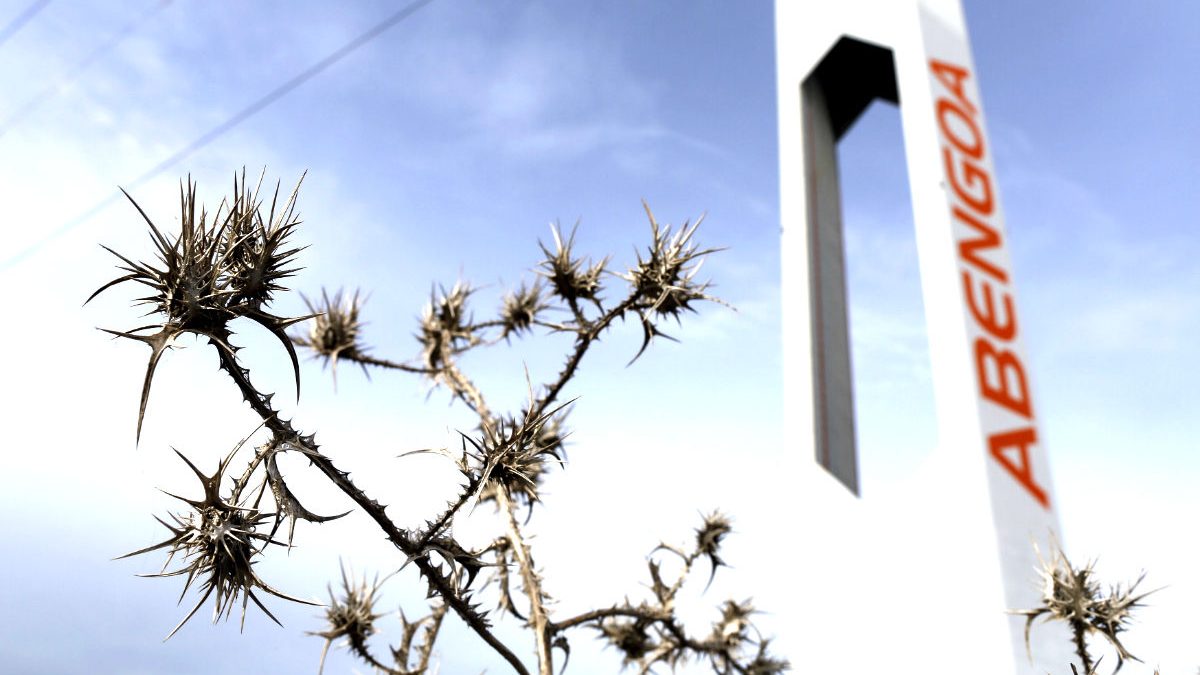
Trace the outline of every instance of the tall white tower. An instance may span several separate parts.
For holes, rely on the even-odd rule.
[[[797,667],[811,672],[1016,673],[1062,673],[1070,661],[1069,638],[1062,627],[1038,625],[1031,634],[1033,660],[1026,655],[1023,619],[1005,611],[1037,605],[1035,541],[1046,552],[1060,527],[1022,339],[1002,213],[976,75],[959,0],[776,0],[776,14],[783,271],[785,411],[795,462],[800,589],[792,601],[810,605],[799,625]],[[836,144],[875,97],[900,104],[926,318],[938,423],[938,447],[917,479],[881,495],[859,495]]]

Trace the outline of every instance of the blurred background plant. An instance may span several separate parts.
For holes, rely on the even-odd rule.
[[[280,468],[279,458],[289,453],[303,457],[373,520],[396,550],[394,569],[384,580],[411,568],[428,589],[428,613],[414,622],[400,612],[400,637],[382,658],[368,644],[385,614],[376,607],[382,582],[359,579],[342,569],[340,588],[331,588],[325,629],[312,632],[330,644],[338,640],[376,672],[426,673],[445,617],[455,616],[519,673],[553,674],[556,649],[567,666],[572,629],[589,627],[643,673],[662,663],[673,668],[690,660],[709,663],[714,672],[767,674],[787,671],[789,663],[772,655],[751,621],[756,611],[749,600],[724,602],[708,634],[693,632],[677,613],[678,594],[701,560],[710,580],[722,564],[721,542],[732,530],[730,519],[718,512],[705,516],[691,546],[659,545],[648,560],[650,598],[634,603],[628,597],[601,608],[562,618],[554,617],[526,527],[541,502],[543,477],[565,462],[566,418],[574,401],[563,399],[587,352],[619,320],[637,320],[643,337],[631,364],[659,337],[675,340],[659,327],[668,318],[678,323],[702,301],[718,302],[696,276],[704,259],[718,249],[702,248],[693,240],[700,222],[675,228],[660,224],[647,205],[651,242],[628,271],[610,271],[608,258],[589,260],[574,251],[574,236],[552,226],[552,245],[541,244],[540,281],[521,285],[505,296],[496,318],[476,322],[469,306],[475,288],[464,282],[435,287],[418,323],[419,357],[407,362],[378,357],[362,342],[361,294],[321,291],[319,301],[305,298],[310,314],[286,319],[267,312],[302,248],[289,243],[300,221],[295,210],[298,186],[281,202],[278,182],[269,200],[261,195],[262,175],[251,189],[244,170],[233,180],[233,193],[211,214],[197,203],[195,183],[181,185],[180,233],[167,234],[129,197],[150,229],[156,260],[142,263],[110,249],[123,273],[91,295],[130,280],[151,289],[137,304],[148,304],[159,323],[106,332],[149,345],[152,351],[144,376],[137,425],[139,438],[156,366],[178,337],[189,333],[207,340],[216,350],[221,368],[260,419],[268,439],[257,446],[240,476],[225,475],[243,440],[209,477],[179,453],[204,486],[203,499],[179,498],[193,510],[160,521],[172,534],[167,540],[128,555],[170,548],[162,576],[185,576],[184,595],[197,579],[203,594],[172,635],[216,592],[214,620],[229,616],[240,598],[242,621],[249,601],[274,618],[254,590],[297,601],[267,584],[252,568],[271,546],[291,548],[298,520],[321,523],[347,515],[320,516],[303,506]],[[444,509],[414,529],[401,528],[376,498],[366,493],[320,448],[313,433],[303,433],[272,406],[273,394],[257,389],[233,339],[232,321],[246,317],[276,336],[291,358],[299,396],[299,366],[293,342],[324,361],[335,375],[338,361],[356,363],[362,368],[417,373],[470,409],[478,426],[460,433],[459,447],[417,450],[447,457],[462,475],[458,492],[449,496]],[[527,402],[516,412],[497,412],[460,363],[466,352],[533,335],[536,331],[569,336],[570,348],[559,372],[538,386],[526,370]],[[495,511],[497,531],[490,544],[472,549],[455,538],[453,523],[482,504]],[[537,665],[533,667],[492,630],[495,618],[515,618],[529,633]],[[286,334],[287,328],[309,320],[308,332]],[[267,512],[262,503],[269,489],[275,511]],[[620,523],[597,536],[620,536]],[[178,553],[185,566],[165,571]],[[496,609],[482,609],[489,596]],[[286,541],[278,531],[288,521]],[[488,580],[476,586],[481,571]]]
[[[1094,577],[1094,559],[1081,566],[1074,566],[1060,548],[1054,547],[1046,559],[1039,554],[1041,565],[1038,571],[1042,585],[1041,603],[1038,607],[1010,612],[1026,617],[1025,635],[1027,649],[1029,649],[1029,634],[1036,620],[1064,622],[1070,628],[1075,652],[1080,662],[1081,672],[1071,663],[1072,672],[1093,675],[1097,673],[1102,658],[1094,659],[1087,640],[1093,636],[1101,636],[1115,651],[1117,662],[1113,672],[1119,671],[1127,659],[1141,661],[1126,649],[1118,636],[1127,630],[1133,618],[1132,613],[1152,591],[1138,593],[1137,589],[1145,578],[1144,572],[1131,584],[1109,586],[1107,590]]]

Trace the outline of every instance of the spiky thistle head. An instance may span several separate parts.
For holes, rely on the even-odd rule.
[[[752,622],[752,616],[758,613],[749,599],[739,602],[728,599],[721,607],[721,617],[713,623],[712,630],[705,643],[713,649],[708,655],[715,672],[736,672],[751,675],[778,675],[791,669],[789,661],[771,656],[768,650],[770,641],[763,638]]]
[[[157,544],[120,556],[124,558],[166,548],[168,556],[161,573],[142,575],[150,577],[170,577],[187,575],[181,598],[185,595],[194,581],[201,580],[202,596],[192,609],[166,637],[171,638],[198,610],[215,593],[213,621],[229,617],[241,598],[241,620],[243,627],[248,602],[253,601],[274,623],[280,623],[253,592],[256,588],[280,598],[309,605],[318,604],[284,594],[264,582],[254,570],[254,560],[268,544],[283,545],[258,531],[258,527],[271,518],[271,514],[264,514],[254,505],[240,504],[221,496],[221,484],[232,453],[220,462],[215,473],[210,476],[203,473],[184,455],[176,451],[201,482],[203,487],[203,497],[195,500],[170,494],[192,508],[185,514],[170,514],[174,524],[155,518],[172,532],[169,538]],[[182,558],[183,566],[170,572],[165,569],[177,555]]]
[[[751,617],[756,611],[749,599],[739,603],[732,600],[728,600],[723,604],[721,618],[714,623],[711,637],[712,641],[728,649],[738,647],[749,640],[748,631],[752,628]]]
[[[645,259],[638,253],[636,265],[623,276],[636,289],[643,308],[662,316],[677,317],[683,311],[695,311],[691,304],[695,300],[714,300],[704,292],[710,287],[710,282],[697,282],[695,278],[706,256],[722,249],[700,249],[692,238],[703,220],[703,216],[693,224],[686,223],[673,235],[671,225],[661,227],[647,204],[642,202],[652,228],[652,241]]]
[[[744,666],[744,672],[748,675],[779,675],[792,669],[788,660],[771,656],[768,652],[770,640],[763,639],[758,642],[758,650],[753,660]]]
[[[605,641],[622,653],[624,666],[641,662],[646,657],[656,650],[658,646],[648,631],[649,623],[641,619],[615,619],[599,622],[596,626]]]
[[[539,271],[549,281],[552,292],[561,298],[572,303],[582,300],[596,301],[601,288],[600,277],[607,263],[607,258],[588,265],[584,259],[575,257],[572,250],[577,226],[573,228],[565,242],[558,224],[551,224],[551,230],[555,245],[553,252],[539,240],[539,245],[545,257]]]
[[[106,246],[102,246],[125,264],[118,269],[128,273],[105,284],[89,297],[88,301],[108,288],[127,281],[135,281],[149,287],[153,293],[137,300],[136,304],[152,306],[151,313],[158,313],[169,323],[183,330],[208,331],[227,322],[229,318],[228,302],[233,293],[228,276],[223,274],[222,229],[208,220],[207,211],[196,203],[196,184],[189,178],[186,185],[180,184],[180,234],[171,238],[163,233],[127,192],[122,191],[149,226],[152,240],[156,248],[157,263],[136,263]]]
[[[1126,650],[1118,636],[1127,629],[1132,619],[1132,611],[1141,605],[1141,600],[1154,591],[1137,593],[1136,589],[1145,578],[1144,572],[1133,584],[1109,586],[1107,592],[1094,577],[1094,559],[1081,567],[1073,565],[1062,550],[1055,546],[1048,559],[1042,558],[1040,551],[1038,572],[1041,582],[1041,603],[1039,607],[1025,610],[1015,610],[1010,613],[1026,616],[1025,636],[1026,648],[1030,649],[1029,635],[1033,623],[1040,616],[1044,622],[1052,620],[1066,622],[1076,634],[1078,650],[1087,648],[1081,641],[1088,634],[1098,634],[1104,637],[1117,652],[1117,671],[1126,659],[1141,661]]]
[[[351,358],[365,355],[368,349],[359,342],[359,335],[363,325],[358,315],[364,301],[357,290],[351,295],[346,295],[340,288],[331,298],[323,288],[320,301],[315,302],[301,295],[314,319],[307,335],[295,335],[291,338],[295,343],[308,348],[330,365],[336,382],[336,372],[338,358],[343,355]]]
[[[326,639],[320,661],[319,672],[323,672],[323,667],[329,646],[336,640],[345,638],[345,644],[357,653],[366,653],[366,639],[376,632],[375,621],[383,615],[374,611],[382,581],[377,576],[372,583],[368,584],[366,578],[351,580],[352,574],[348,575],[345,566],[341,565],[341,589],[337,594],[329,587],[330,603],[325,609],[326,630],[308,633]]]
[[[722,250],[716,248],[702,249],[692,240],[704,216],[691,225],[686,223],[673,235],[670,224],[662,228],[644,200],[643,206],[651,225],[652,241],[645,258],[638,252],[636,265],[621,277],[631,284],[635,301],[632,308],[639,314],[643,329],[643,343],[630,364],[639,358],[656,336],[675,340],[658,328],[658,319],[671,316],[678,322],[682,311],[695,311],[692,302],[702,300],[725,303],[707,294],[710,282],[699,282],[694,279],[707,255]]]
[[[296,211],[296,200],[301,180],[283,203],[279,203],[280,183],[276,184],[269,208],[265,214],[259,195],[265,173],[261,174],[254,188],[250,190],[244,168],[239,179],[235,172],[232,198],[221,203],[214,221],[223,222],[222,251],[230,287],[234,292],[230,304],[244,303],[248,306],[258,307],[269,303],[275,291],[285,290],[279,282],[299,270],[288,266],[303,247],[288,248],[288,238],[300,223]]]
[[[509,416],[501,419],[494,427],[490,425],[482,428],[480,441],[467,438],[475,448],[477,459],[483,464],[484,470],[480,495],[480,501],[495,500],[497,490],[505,490],[508,495],[527,504],[539,501],[539,489],[551,463],[562,464],[565,460],[563,421],[568,403],[553,410],[536,416],[528,409],[518,418]]]
[[[423,310],[418,338],[422,344],[424,365],[431,371],[436,371],[445,366],[464,347],[472,344],[475,337],[472,333],[466,304],[469,297],[475,290],[465,283],[459,281],[447,292],[444,287],[437,287],[431,291],[430,301]]]
[[[117,268],[127,273],[103,285],[88,298],[87,302],[109,288],[130,280],[148,287],[151,293],[134,303],[151,306],[150,314],[157,314],[161,322],[124,331],[102,329],[113,335],[143,342],[152,349],[144,380],[138,416],[137,435],[139,439],[153,375],[163,354],[178,337],[188,332],[206,338],[232,361],[237,351],[230,343],[229,321],[241,317],[249,318],[270,331],[282,343],[291,359],[299,394],[299,362],[284,329],[309,317],[287,318],[272,315],[263,309],[275,291],[283,289],[278,282],[297,270],[287,267],[301,248],[288,248],[287,240],[299,222],[295,215],[295,190],[276,215],[278,185],[268,217],[263,217],[257,189],[247,190],[244,173],[240,181],[235,177],[235,195],[220,206],[211,222],[205,209],[196,202],[196,183],[189,178],[180,188],[180,233],[173,237],[163,233],[130,195],[124,192],[148,226],[158,262],[136,262],[109,248],[103,247],[124,263]]]
[[[696,554],[706,556],[711,564],[710,582],[718,567],[726,565],[720,556],[721,547],[724,537],[732,532],[732,526],[730,518],[719,511],[715,511],[704,516],[702,526],[696,530]]]
[[[505,295],[501,310],[500,320],[502,329],[501,336],[507,339],[512,335],[518,335],[530,329],[540,312],[546,309],[548,305],[542,296],[542,285],[536,282],[528,287],[524,282],[516,290]]]

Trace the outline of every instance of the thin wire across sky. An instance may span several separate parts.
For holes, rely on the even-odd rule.
[[[2,46],[43,9],[49,4],[50,0],[36,0],[10,21],[4,28],[0,29],[0,46]]]
[[[173,0],[160,0],[147,11],[128,22],[71,67],[57,80],[17,108],[0,122],[0,139],[16,125],[25,119],[40,106],[55,96],[78,79],[86,69],[98,61],[126,38],[135,32],[141,25],[171,4]]]
[[[382,20],[315,63],[279,85],[161,161],[139,176],[123,185],[128,190],[132,190],[147,182],[216,139],[376,38],[394,26],[409,18],[434,0],[416,0]],[[45,245],[78,227],[121,198],[121,192],[115,189],[111,194],[75,217],[67,221],[27,247],[0,263],[0,273],[6,272],[40,251]]]

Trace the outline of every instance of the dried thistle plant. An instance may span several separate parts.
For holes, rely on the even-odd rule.
[[[751,601],[726,601],[707,635],[693,635],[675,613],[676,597],[698,560],[708,561],[709,583],[723,562],[720,548],[732,525],[720,512],[706,515],[690,548],[661,545],[654,555],[677,555],[684,565],[669,584],[653,555],[649,565],[653,599],[634,606],[627,601],[562,620],[552,616],[544,578],[517,510],[526,509],[525,524],[543,502],[540,488],[548,470],[565,465],[566,414],[573,401],[563,397],[587,352],[616,321],[636,316],[645,334],[634,361],[660,333],[657,322],[695,311],[699,301],[719,301],[708,295],[709,283],[696,280],[703,259],[718,249],[702,249],[694,241],[699,221],[675,231],[660,224],[646,206],[652,235],[647,251],[625,275],[607,273],[608,257],[593,263],[574,252],[574,229],[566,239],[552,226],[553,247],[542,246],[538,272],[544,279],[506,293],[494,319],[476,321],[469,305],[476,290],[465,282],[435,287],[417,325],[418,354],[408,363],[370,355],[364,342],[361,295],[322,291],[318,302],[304,298],[310,314],[290,319],[272,315],[264,308],[285,290],[280,283],[297,272],[292,262],[301,249],[288,243],[298,224],[295,191],[280,204],[278,186],[268,207],[259,197],[262,180],[251,190],[243,171],[211,220],[198,204],[194,182],[181,187],[181,229],[178,235],[165,235],[134,201],[150,230],[157,261],[141,264],[115,252],[125,273],[95,293],[130,280],[152,289],[139,303],[149,305],[158,323],[112,334],[146,343],[153,349],[144,379],[138,418],[138,438],[156,365],[175,338],[187,332],[206,337],[214,347],[221,367],[259,418],[269,438],[258,446],[241,474],[223,487],[232,452],[209,477],[184,458],[205,486],[203,499],[183,499],[194,511],[172,517],[169,539],[129,555],[164,549],[185,559],[183,568],[153,576],[186,576],[185,591],[201,579],[202,597],[176,630],[215,594],[215,617],[228,616],[240,597],[243,610],[251,600],[272,618],[256,590],[294,601],[260,579],[252,567],[270,545],[291,546],[298,520],[321,524],[342,516],[318,516],[304,507],[279,466],[280,455],[298,453],[372,520],[396,549],[395,573],[413,570],[431,599],[427,614],[413,622],[399,611],[400,637],[382,658],[369,645],[388,613],[377,609],[382,581],[359,580],[342,568],[340,590],[331,588],[324,629],[311,633],[325,640],[320,667],[330,646],[337,640],[378,673],[427,674],[444,616],[452,612],[519,675],[553,675],[556,649],[569,656],[571,629],[590,626],[645,673],[658,664],[674,666],[689,659],[706,660],[715,672],[770,674],[786,671],[788,662],[773,657],[753,626]],[[453,459],[464,481],[442,510],[414,529],[400,528],[375,498],[364,493],[318,444],[315,437],[281,418],[272,404],[273,394],[258,390],[232,342],[231,320],[249,317],[284,343],[300,383],[294,344],[309,350],[335,373],[338,362],[357,363],[361,368],[419,373],[473,411],[479,420],[475,432],[462,434],[461,452],[433,451]],[[459,362],[466,352],[533,335],[538,329],[574,337],[562,368],[538,387],[527,373],[529,400],[517,412],[495,412]],[[465,547],[452,535],[455,518],[479,504],[487,504],[498,515],[496,539],[482,550]],[[529,630],[537,665],[531,669],[493,630],[494,618],[515,617]],[[307,318],[313,321],[307,332],[288,337],[284,329]],[[273,538],[285,519],[289,522],[286,542]],[[626,281],[626,289],[606,288],[605,280]],[[275,510],[267,514],[262,504],[269,492]],[[484,609],[485,594],[494,594],[491,613]],[[566,319],[545,320],[553,310]],[[473,583],[486,570],[488,583]]]
[[[501,335],[506,341],[513,335],[520,336],[527,331],[531,330],[540,313],[550,306],[542,296],[542,286],[538,283],[528,286],[522,283],[518,289],[507,294],[504,298],[500,314]]]
[[[274,623],[280,623],[254,593],[255,587],[279,598],[311,605],[318,604],[284,594],[264,582],[253,569],[254,560],[268,544],[283,544],[256,530],[273,515],[260,513],[257,498],[252,506],[237,503],[235,499],[221,496],[224,473],[240,444],[220,463],[214,475],[206,476],[182,453],[175,451],[200,480],[204,490],[204,498],[196,500],[170,494],[193,508],[188,514],[170,514],[174,525],[156,517],[172,534],[169,538],[157,544],[120,556],[125,558],[168,547],[168,556],[161,573],[143,575],[150,577],[172,577],[186,575],[181,601],[195,580],[202,579],[202,596],[192,609],[164,639],[170,639],[215,592],[213,621],[229,616],[241,596],[241,621],[243,628],[248,601],[253,601]],[[183,558],[185,566],[169,572],[165,571],[177,554]]]
[[[152,351],[145,373],[136,432],[139,440],[153,376],[163,354],[181,334],[190,333],[201,336],[233,358],[237,350],[230,343],[229,321],[241,317],[249,318],[270,331],[284,346],[292,361],[299,394],[299,368],[294,348],[285,331],[287,327],[311,317],[282,318],[263,310],[281,288],[277,283],[298,270],[288,267],[301,248],[288,248],[288,238],[300,222],[294,211],[299,184],[281,206],[278,202],[279,188],[277,184],[267,217],[263,217],[258,187],[247,189],[244,170],[240,180],[235,173],[233,198],[221,204],[211,221],[202,206],[197,215],[196,186],[189,176],[186,187],[180,183],[181,232],[168,239],[128,193],[124,193],[148,225],[156,249],[157,263],[135,262],[105,246],[107,250],[122,261],[125,274],[101,286],[86,300],[85,304],[110,287],[132,280],[150,288],[152,294],[138,299],[137,304],[148,305],[163,321],[125,331],[102,329],[108,333],[148,344]]]
[[[325,619],[328,627],[323,631],[308,633],[326,639],[318,667],[318,674],[322,673],[329,646],[341,638],[345,647],[377,671],[390,675],[403,675],[426,672],[432,652],[433,642],[428,640],[419,645],[417,657],[419,661],[414,668],[408,668],[413,639],[422,626],[426,627],[428,636],[436,636],[436,628],[429,632],[429,628],[440,624],[445,612],[445,604],[438,604],[429,615],[415,622],[409,622],[401,615],[403,634],[401,645],[392,649],[393,661],[401,667],[393,667],[377,660],[367,646],[367,639],[377,632],[376,621],[385,615],[376,611],[378,594],[385,579],[375,578],[369,585],[365,578],[352,580],[353,574],[347,575],[344,564],[341,569],[341,587],[337,594],[329,587],[330,603],[326,608]]]
[[[753,625],[752,616],[757,612],[750,600],[728,600],[720,607],[720,615],[705,637],[690,634],[676,613],[677,597],[699,558],[707,558],[711,566],[709,581],[723,563],[719,556],[722,539],[732,530],[730,520],[718,511],[704,517],[691,550],[660,543],[654,552],[667,551],[680,559],[683,568],[669,584],[665,577],[662,564],[652,556],[648,564],[652,601],[635,605],[627,601],[607,609],[598,610],[564,621],[561,626],[589,623],[600,632],[602,639],[622,653],[624,666],[636,666],[639,673],[650,673],[657,664],[663,664],[673,669],[691,659],[707,660],[715,673],[751,673],[757,675],[776,675],[790,669],[789,662],[769,654],[769,640],[763,639]]]
[[[644,334],[642,347],[632,360],[640,357],[655,336],[660,336],[670,340],[675,339],[659,330],[656,318],[671,317],[678,322],[683,311],[696,312],[693,302],[702,300],[720,302],[704,292],[711,286],[709,282],[696,282],[695,278],[706,256],[721,249],[699,249],[692,239],[703,218],[690,225],[686,223],[672,237],[671,226],[661,227],[647,204],[642,202],[652,228],[652,242],[644,260],[639,253],[637,265],[622,276],[637,289],[639,300],[635,308],[640,317]]]
[[[1133,584],[1110,586],[1106,591],[1094,577],[1094,559],[1081,567],[1073,565],[1062,550],[1056,546],[1047,560],[1038,552],[1040,564],[1038,571],[1042,586],[1041,604],[1037,608],[1010,611],[1026,617],[1025,635],[1026,647],[1030,649],[1029,635],[1035,620],[1065,622],[1070,628],[1076,654],[1080,660],[1084,673],[1090,675],[1096,671],[1100,660],[1093,661],[1086,639],[1092,635],[1100,635],[1113,647],[1117,655],[1117,664],[1113,672],[1119,671],[1126,659],[1141,660],[1129,653],[1120,640],[1118,635],[1125,631],[1132,619],[1132,612],[1150,592],[1136,593],[1145,576],[1144,572]]]
[[[420,328],[420,337],[423,347],[423,359],[425,367],[435,374],[459,354],[478,343],[468,322],[467,301],[475,289],[459,281],[447,292],[443,287],[432,290],[429,304],[424,308]]]
[[[599,301],[598,294],[601,288],[600,278],[606,267],[608,258],[603,259],[589,265],[583,258],[575,258],[573,248],[577,225],[564,242],[559,225],[553,225],[551,231],[555,246],[553,252],[539,241],[539,245],[545,257],[541,264],[540,273],[547,278],[555,295],[567,302],[577,310],[579,300]]]
[[[362,327],[359,317],[359,312],[362,305],[357,290],[350,296],[344,296],[341,290],[337,291],[332,298],[323,289],[321,299],[317,304],[302,294],[301,296],[314,319],[307,336],[293,336],[295,343],[311,350],[316,358],[321,358],[330,367],[335,384],[338,355],[345,354],[359,362],[364,373],[368,372],[362,360],[367,357],[367,350],[359,341],[359,334]]]

